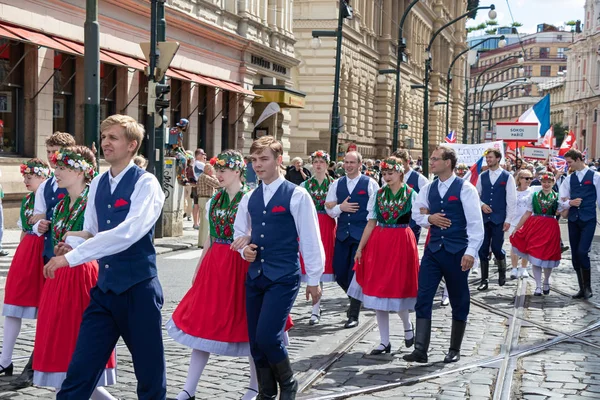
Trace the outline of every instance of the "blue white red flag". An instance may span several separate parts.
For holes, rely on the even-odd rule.
[[[448,135],[445,138],[445,142],[448,143],[456,143],[457,141],[456,132],[454,131],[450,131]]]
[[[470,178],[469,176],[470,181],[474,186],[476,185],[479,178],[479,176],[481,172],[483,164],[483,157],[480,157],[480,159],[470,167]]]

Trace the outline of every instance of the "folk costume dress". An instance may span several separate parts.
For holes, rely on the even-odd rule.
[[[17,248],[9,270],[5,286],[5,294],[3,312],[3,316],[32,319],[36,319],[41,295],[44,284],[43,267],[44,236],[39,236],[33,232],[32,227],[28,222],[30,217],[34,215],[35,192],[29,192],[22,201],[20,212],[19,226],[25,234]]]
[[[98,277],[98,265],[96,260],[73,267],[60,268],[56,271],[54,279],[47,280],[41,295],[34,349],[35,356],[33,361],[34,377],[34,385],[60,388],[64,379],[76,345],[83,314],[90,301],[90,291],[96,284]],[[65,240],[64,235],[69,231],[80,231],[83,227],[84,215],[87,202],[88,189],[87,186],[71,207],[71,198],[67,195],[55,207],[52,223],[52,236],[54,245]],[[115,370],[116,362],[114,352],[110,358],[105,370],[96,386],[106,386],[116,383],[116,377]]]
[[[325,252],[325,266],[323,275],[321,277],[321,282],[331,282],[335,281],[333,269],[333,259],[335,240],[336,220],[328,215],[325,210],[325,202],[328,191],[331,184],[334,180],[331,176],[327,175],[320,185],[318,181],[314,176],[301,184],[308,192],[312,199],[317,211],[317,216],[319,224],[321,239]],[[301,265],[302,281],[306,282],[307,278],[303,260],[301,256]]]
[[[512,235],[510,239],[514,251],[521,257],[526,258],[530,261],[532,265],[544,268],[554,268],[558,266],[561,260],[560,231],[559,224],[555,217],[558,210],[559,212],[559,194],[553,191],[548,194],[544,194],[542,190],[532,195],[532,200],[527,210],[533,213],[526,221],[523,226]]]
[[[375,198],[375,205],[368,219],[377,219],[377,224],[363,250],[361,262],[354,265],[355,274],[348,292],[349,296],[363,302],[366,308],[384,311],[392,311],[413,310],[416,303],[418,282],[419,258],[415,236],[409,226],[411,215],[412,203],[416,192],[404,183],[395,196],[389,186],[379,189]]]

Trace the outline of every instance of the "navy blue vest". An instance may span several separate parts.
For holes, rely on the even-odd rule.
[[[577,207],[570,207],[569,211],[568,220],[574,222],[578,220],[585,222],[596,219],[596,201],[597,199],[596,188],[593,181],[594,173],[592,170],[588,170],[580,182],[575,172],[570,177],[570,199],[582,198],[581,206]]]
[[[248,209],[251,219],[251,242],[257,246],[257,256],[255,262],[250,264],[248,274],[251,279],[255,279],[262,274],[271,281],[275,281],[283,277],[300,273],[298,234],[294,218],[291,213],[291,199],[296,186],[285,179],[265,207],[262,184],[253,192],[249,200]]]
[[[443,198],[440,196],[438,188],[439,180],[436,180],[431,184],[428,195],[429,208],[430,214],[445,213],[447,218],[451,219],[451,226],[443,230],[436,226],[430,226],[430,237],[428,247],[434,253],[438,251],[443,247],[447,251],[455,255],[468,247],[467,222],[464,213],[464,208],[460,196],[464,181],[463,179],[456,177]]]
[[[104,293],[111,291],[117,294],[121,294],[136,284],[156,276],[156,253],[152,241],[154,228],[127,249],[119,253],[107,256],[99,260],[99,271],[97,285]],[[124,175],[112,194],[110,189],[109,172],[105,173],[99,181],[95,198],[95,206],[97,215],[99,232],[110,230],[122,223],[126,218],[131,205],[131,196],[138,180],[146,171],[134,165]]]
[[[346,213],[342,212],[338,218],[336,238],[341,241],[345,241],[349,236],[358,241],[360,241],[364,230],[366,226],[368,214],[367,207],[369,199],[369,182],[370,178],[362,174],[352,193],[350,194],[347,187],[347,177],[340,178],[338,182],[336,191],[337,203],[340,204],[348,197],[350,197],[349,202],[358,203],[360,209],[355,213]]]
[[[506,209],[507,205],[506,200],[506,187],[510,174],[503,169],[493,186],[490,179],[489,171],[484,171],[480,176],[482,191],[480,200],[492,208],[492,213],[488,214],[483,213],[483,223],[491,222],[495,224],[503,224],[506,219]]]
[[[415,190],[416,194],[420,192],[418,171],[417,172],[413,170],[407,180],[406,183],[408,186]]]
[[[53,185],[55,178],[51,177],[46,182],[43,194],[46,205],[46,219],[51,222],[52,220],[54,208],[63,197],[68,194],[67,190],[63,188],[58,188],[54,192]],[[43,256],[49,259],[54,257],[54,249],[52,237],[52,225],[50,225],[49,230],[44,235],[44,247]]]

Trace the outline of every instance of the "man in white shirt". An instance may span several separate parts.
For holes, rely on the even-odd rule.
[[[234,240],[250,236],[250,244],[240,249],[243,258],[250,262],[246,282],[246,303],[248,330],[251,353],[256,367],[259,386],[259,399],[277,399],[279,383],[280,399],[294,399],[299,384],[293,377],[293,372],[283,338],[285,324],[299,290],[300,274],[299,249],[302,254],[308,279],[306,293],[307,300],[311,297],[314,305],[320,299],[321,291],[319,284],[325,263],[325,255],[320,236],[316,210],[309,194],[305,189],[286,180],[280,174],[283,150],[281,143],[271,136],[263,136],[252,144],[250,150],[253,167],[261,183],[257,188],[247,193],[239,203],[234,228]]]
[[[160,215],[165,197],[156,178],[135,165],[132,160],[141,145],[144,135],[144,128],[129,116],[112,115],[101,123],[102,151],[111,168],[93,180],[90,187],[82,232],[69,232],[66,236],[79,236],[86,240],[75,248],[63,243],[58,245],[56,255],[44,267],[44,276],[52,280],[58,267],[76,267],[87,261],[98,260],[99,270],[97,285],[90,292],[90,303],[83,316],[76,347],[67,374],[56,399],[65,400],[89,399],[119,338],[122,337],[131,353],[138,383],[137,394],[139,399],[153,400],[166,398],[166,378],[162,331],[161,309],[164,301],[156,267],[156,254],[152,241],[154,226]]]
[[[485,153],[488,169],[480,175],[476,185],[477,190],[480,196],[480,204],[483,215],[485,234],[482,246],[479,250],[479,255],[481,266],[481,281],[478,290],[487,290],[489,273],[489,251],[491,243],[492,252],[498,262],[499,277],[498,282],[499,286],[503,286],[506,281],[506,255],[503,249],[504,233],[510,228],[510,224],[516,211],[517,201],[516,184],[513,175],[499,166],[503,154],[498,150],[490,147]]]
[[[569,238],[572,256],[572,264],[578,277],[579,291],[571,298],[578,299],[588,299],[593,296],[591,285],[591,265],[589,254],[596,227],[597,215],[596,205],[600,206],[600,174],[593,171],[586,166],[581,152],[573,149],[567,152],[564,157],[570,169],[575,170],[561,183],[559,194],[563,207],[568,210],[568,222]]]
[[[337,219],[337,226],[333,260],[333,268],[337,283],[346,293],[354,276],[354,258],[364,230],[368,221],[369,210],[369,199],[376,195],[379,186],[375,180],[361,174],[362,158],[359,152],[352,151],[347,153],[344,158],[344,167],[346,176],[338,179],[331,184],[326,199],[326,203],[338,203],[332,208],[327,207],[326,211],[329,216]],[[355,298],[350,298],[350,306],[347,312],[348,319],[344,326],[346,328],[353,328],[358,326],[361,302]],[[371,207],[375,203],[371,201]]]
[[[481,210],[477,207],[473,207],[479,200],[476,189],[467,181],[456,177],[453,172],[457,161],[456,152],[449,147],[439,146],[432,154],[430,161],[430,171],[439,177],[420,191],[412,208],[412,218],[423,227],[430,229],[430,239],[424,251],[419,272],[417,302],[415,307],[416,315],[416,328],[415,349],[412,353],[403,357],[405,361],[424,363],[428,361],[427,351],[430,343],[432,310],[434,296],[443,277],[447,285],[452,309],[452,323],[450,349],[444,361],[448,363],[460,360],[460,350],[470,306],[470,296],[468,284],[468,274],[474,263],[475,256],[483,240],[484,230]],[[428,210],[427,214],[421,214],[421,209]]]

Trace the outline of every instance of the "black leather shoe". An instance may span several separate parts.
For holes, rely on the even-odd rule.
[[[466,327],[466,321],[459,321],[453,319],[452,324],[450,344],[450,349],[444,360],[444,363],[451,363],[456,362],[460,360],[460,351],[463,338]]]
[[[550,285],[548,284],[543,284],[543,293],[544,295],[548,295],[550,292]]]
[[[582,299],[584,296],[584,289],[582,271],[581,269],[575,269],[576,274],[578,282],[579,290],[576,294],[572,295],[572,299]]]
[[[480,284],[477,288],[477,290],[481,291],[486,290],[488,289],[489,267],[489,260],[485,259],[481,259],[480,262],[481,276],[481,280]]]
[[[391,351],[391,343],[388,343],[387,346],[383,345],[383,343],[379,344],[385,348],[381,349],[378,348],[374,349],[370,352],[370,355],[379,355],[385,353],[390,353]]]
[[[403,356],[404,360],[409,362],[428,363],[428,357],[427,353],[430,341],[431,329],[431,320],[429,319],[417,318],[416,322],[415,343],[415,347],[412,353]]]
[[[344,328],[348,329],[357,327],[359,324],[358,319],[351,317],[350,316],[344,325]]]
[[[485,280],[482,279],[480,284],[477,288],[478,291],[483,291],[488,289],[488,283],[487,279]]]
[[[186,392],[184,393],[188,396],[186,400],[195,400],[195,396],[191,396],[186,390],[182,390],[182,392]],[[177,398],[167,398],[167,400],[177,400]]]
[[[563,246],[565,245],[561,246],[561,253],[563,253],[567,251],[567,249],[568,251],[570,247],[568,246]]]
[[[11,388],[16,389],[22,389],[33,385],[33,371],[32,367],[33,357],[33,353],[32,353],[29,360],[21,374],[11,383]]]
[[[12,363],[6,367],[2,367],[4,366],[0,365],[0,375],[3,374],[6,376],[12,376],[14,367],[13,363]]]
[[[502,259],[504,260],[499,260],[497,261],[498,265],[499,277],[498,282],[499,286],[504,286],[506,282],[506,271],[507,267],[506,263],[506,259]]]
[[[415,339],[414,330],[414,326],[410,325],[412,326],[410,330],[405,330],[405,336],[406,338],[406,333],[411,332],[412,332],[412,338],[410,339],[406,339],[405,337],[405,344],[406,348],[409,348],[413,346],[414,344]]]
[[[285,359],[277,364],[271,366],[277,381],[279,383],[280,393],[279,400],[295,400],[298,389],[298,382],[294,379],[293,372],[290,362],[289,358],[286,357]]]
[[[278,392],[277,381],[274,374],[273,370],[269,367],[256,367],[258,385],[259,387],[259,394],[256,400],[276,400]]]
[[[582,269],[581,272],[582,272],[583,290],[583,298],[587,300],[588,299],[594,296],[593,295],[591,288],[591,269]]]

